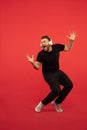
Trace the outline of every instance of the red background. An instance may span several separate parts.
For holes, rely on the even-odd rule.
[[[51,129],[72,130],[76,129],[81,130],[87,130],[87,102],[86,104],[87,98],[87,55],[87,35],[86,37],[87,29],[87,0],[43,0],[45,1],[38,0],[0,0],[0,130],[33,130],[38,129],[46,130]],[[76,31],[78,36],[71,51],[69,52],[65,52],[61,53],[60,61],[61,69],[65,71],[70,77],[74,83],[74,87],[73,89],[67,98],[63,103],[63,107],[64,111],[63,113],[57,113],[51,105],[46,106],[42,112],[38,114],[38,113],[34,112],[34,108],[38,102],[44,98],[49,91],[49,87],[45,82],[42,76],[41,69],[37,71],[33,69],[32,65],[26,61],[26,54],[29,53],[30,55],[35,54],[35,59],[37,54],[40,50],[40,37],[45,34],[50,36],[53,40],[54,43],[62,43],[67,44],[68,42],[67,35],[72,31]]]

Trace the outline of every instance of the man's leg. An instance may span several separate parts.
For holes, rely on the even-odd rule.
[[[59,88],[55,89],[51,90],[51,91],[42,101],[43,104],[46,105],[52,101],[54,100],[52,99],[55,99],[59,94],[60,90],[57,89]]]
[[[39,104],[35,107],[35,111],[40,112],[44,106],[48,104],[49,103],[58,96],[61,90],[59,85],[58,76],[57,72],[55,73],[51,73],[46,75],[45,78],[46,82],[49,84],[51,91]]]
[[[35,111],[38,112],[40,112],[44,106],[53,101],[53,99],[54,99],[59,95],[59,91],[61,91],[57,89],[59,88],[52,90],[51,91],[39,104],[35,107]]]
[[[62,86],[64,86],[64,87],[60,93],[59,96],[55,101],[56,104],[61,104],[64,100],[71,90],[73,86],[72,82],[71,81],[67,75],[62,71],[60,70],[59,74],[60,76],[59,81]]]
[[[45,77],[46,81],[48,84],[50,88],[51,92],[43,99],[42,103],[45,105],[46,105],[51,102],[51,101],[57,97],[58,97],[59,94],[61,90],[60,87],[59,79],[58,74],[58,72],[52,72],[54,73],[47,74]]]

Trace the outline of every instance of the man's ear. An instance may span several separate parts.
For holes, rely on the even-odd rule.
[[[42,47],[42,44],[40,42],[40,47]]]
[[[49,41],[49,45],[52,45],[53,44],[52,39]]]

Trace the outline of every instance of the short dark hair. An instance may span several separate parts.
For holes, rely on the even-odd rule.
[[[51,41],[50,37],[46,35],[45,35],[40,38],[42,39],[49,39],[47,40]]]

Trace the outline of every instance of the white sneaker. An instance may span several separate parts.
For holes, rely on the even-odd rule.
[[[41,101],[35,108],[36,113],[37,112],[40,112],[44,106],[44,105]]]
[[[63,109],[62,109],[60,104],[56,104],[55,101],[51,102],[52,106],[53,104],[57,112],[63,112]]]

